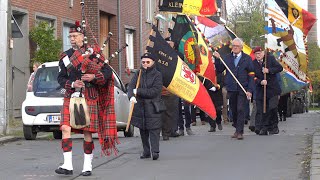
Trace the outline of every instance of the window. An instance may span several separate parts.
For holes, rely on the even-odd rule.
[[[152,23],[154,17],[155,7],[155,2],[157,1],[153,0],[146,0],[146,12],[145,10],[146,14],[146,20],[148,23]]]
[[[55,20],[53,19],[42,17],[40,16],[36,16],[36,24],[38,24],[40,22],[47,22],[51,27],[55,27]]]
[[[128,68],[130,69],[134,69],[134,50],[133,33],[135,31],[131,30],[128,30],[128,28],[125,32],[126,44],[127,42],[128,46],[126,49],[126,56],[128,64]]]
[[[63,35],[62,33],[63,39],[63,51],[65,51],[71,48],[72,47],[70,41],[68,37],[69,33],[69,30],[71,26],[71,24],[67,23],[63,23],[63,33],[62,31]]]

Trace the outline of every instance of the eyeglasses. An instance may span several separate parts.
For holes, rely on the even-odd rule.
[[[142,64],[150,64],[152,62],[150,61],[141,61]]]
[[[241,45],[232,45],[232,47],[241,47]]]
[[[74,38],[75,38],[79,36],[79,34],[74,34],[76,35],[69,35],[68,38],[71,38],[69,39]]]

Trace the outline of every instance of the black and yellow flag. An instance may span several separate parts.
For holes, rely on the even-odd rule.
[[[170,92],[195,105],[207,114],[213,119],[217,118],[216,117],[216,113],[214,105],[206,89],[196,75],[188,66],[183,60],[181,60],[177,53],[163,38],[157,28],[153,25],[153,30],[155,35],[151,35],[149,38],[153,43],[153,47],[149,46],[147,47],[147,51],[157,57],[156,64],[157,68],[162,74],[163,84]]]

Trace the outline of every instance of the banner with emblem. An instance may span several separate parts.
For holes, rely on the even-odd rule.
[[[210,16],[214,15],[217,11],[217,7],[216,0],[163,0],[162,5],[158,7],[160,11],[170,12],[187,14],[190,15],[205,15]]]
[[[294,73],[299,79],[304,81],[308,78],[306,77],[307,67],[307,55],[306,46],[303,33],[299,28],[291,24],[287,17],[284,13],[281,8],[275,0],[266,0],[266,6],[265,13],[267,14],[266,18],[267,24],[266,28],[267,32],[266,37],[267,39],[266,48],[278,53],[274,53],[282,64],[284,68]]]
[[[152,43],[153,41],[153,46],[147,46],[147,51],[153,54],[158,59],[156,62],[157,69],[162,73],[163,81],[163,85],[172,93],[189,102],[194,105],[195,105],[213,119],[217,118],[216,117],[216,111],[213,103],[206,89],[198,78],[196,74],[192,71],[184,61],[182,61],[174,49],[172,49],[168,43],[164,40],[157,28],[153,25],[153,34],[149,38]]]
[[[199,72],[199,68],[198,66],[200,59],[201,58],[197,56],[197,46],[196,37],[197,35],[192,28],[192,27],[185,15],[177,15],[173,20],[175,24],[171,33],[171,39],[174,43],[176,47],[175,47],[177,51],[184,55],[184,60],[191,69],[195,72]]]
[[[278,5],[286,16],[290,23],[292,25],[300,29],[306,36],[316,21],[317,20],[315,16],[311,13],[307,11],[299,6],[294,2],[291,0],[285,0],[287,1],[281,0],[275,0]]]

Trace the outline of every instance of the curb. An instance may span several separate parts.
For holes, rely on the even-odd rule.
[[[4,143],[16,141],[18,138],[13,136],[5,136],[0,138],[0,143],[3,144]]]
[[[320,178],[320,132],[316,132],[313,134],[312,143],[312,152],[311,156],[310,171],[310,180],[319,180]]]

